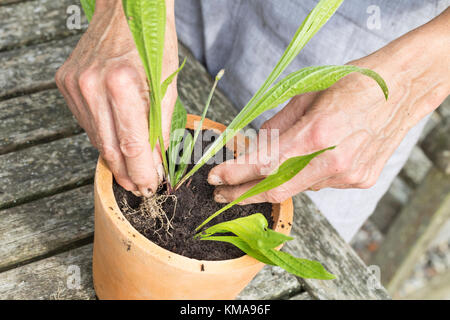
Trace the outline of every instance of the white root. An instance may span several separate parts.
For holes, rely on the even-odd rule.
[[[153,232],[161,238],[160,231],[163,230],[167,236],[168,234],[171,238],[172,236],[169,229],[173,229],[172,222],[175,215],[177,203],[177,199],[175,195],[162,195],[156,194],[148,198],[142,198],[142,202],[136,210],[130,207],[125,197],[123,197],[122,201],[122,210],[125,215],[140,215],[150,222],[149,227],[154,228]],[[168,199],[172,199],[174,202],[174,208],[173,213],[170,219],[164,210],[163,210],[162,206]],[[157,227],[159,221],[159,227]]]

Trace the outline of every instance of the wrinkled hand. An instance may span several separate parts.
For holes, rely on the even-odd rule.
[[[96,11],[88,29],[69,58],[56,74],[56,82],[69,107],[81,126],[86,132],[91,142],[100,152],[119,184],[129,191],[137,191],[146,196],[155,191],[163,176],[160,151],[156,147],[153,152],[148,141],[149,136],[148,129],[149,97],[146,75],[126,20],[120,1],[116,1],[116,5],[107,5],[103,8],[96,7]],[[162,78],[166,78],[178,68],[178,51],[173,12],[173,8],[168,7],[165,53]],[[162,122],[165,141],[168,142],[171,117],[177,96],[176,81],[174,81],[168,90],[162,104],[163,112]]]
[[[384,77],[391,92],[389,100],[385,100],[381,90],[374,81],[360,74],[353,74],[341,80],[329,89],[319,93],[311,93],[296,97],[281,111],[263,125],[261,129],[279,129],[279,155],[270,152],[271,144],[261,144],[257,149],[235,160],[230,160],[215,167],[209,172],[208,183],[217,186],[215,192],[215,201],[222,203],[230,202],[255,185],[280,164],[291,157],[309,154],[328,147],[337,146],[334,150],[328,151],[315,158],[306,168],[289,181],[279,187],[245,200],[242,204],[261,202],[279,203],[300,192],[307,190],[319,190],[323,188],[369,188],[375,184],[385,164],[410,129],[442,102],[449,93],[449,66],[448,61],[441,64],[426,57],[421,62],[413,54],[416,64],[408,64],[407,60],[394,66],[387,62],[387,57],[401,50],[394,45],[387,53],[382,51],[350,64],[373,69]],[[407,47],[402,51],[408,51]]]

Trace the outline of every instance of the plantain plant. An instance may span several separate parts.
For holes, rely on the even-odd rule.
[[[264,112],[276,107],[297,95],[315,91],[325,90],[350,73],[358,72],[375,80],[381,88],[386,99],[389,93],[385,81],[374,71],[350,65],[340,66],[314,66],[301,69],[276,82],[282,74],[307,43],[322,27],[342,4],[343,0],[321,0],[303,22],[295,34],[291,42],[273,70],[261,87],[233,120],[226,129],[194,165],[190,171],[186,172],[193,150],[218,82],[223,74],[223,70],[217,75],[203,112],[200,123],[196,128],[193,135],[183,132],[186,122],[187,113],[180,99],[176,101],[171,126],[171,135],[167,155],[162,151],[163,162],[169,191],[174,192],[193,175],[230,141],[236,134]],[[257,213],[246,217],[218,224],[204,230],[206,224],[223,212],[242,201],[250,197],[277,187],[291,179],[303,169],[317,156],[334,148],[334,146],[311,154],[290,158],[283,163],[270,175],[235,200],[213,214],[196,228],[196,237],[203,240],[229,242],[263,263],[280,266],[291,273],[304,278],[327,279],[335,279],[334,275],[330,273],[318,262],[294,257],[286,253],[274,249],[292,238],[268,228],[268,223],[262,214]],[[185,60],[180,68],[162,82],[161,78],[166,14],[165,0],[123,0],[123,7],[147,76],[150,88],[149,138],[152,149],[159,143],[160,150],[165,150],[161,124],[161,102],[166,92],[167,88],[184,66]],[[80,0],[89,20],[94,14],[95,0]]]

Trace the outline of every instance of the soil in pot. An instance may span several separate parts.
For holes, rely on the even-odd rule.
[[[113,180],[113,189],[116,200],[122,212],[126,218],[135,229],[151,241],[168,250],[187,257],[202,260],[224,260],[237,258],[245,255],[242,251],[231,244],[214,241],[202,241],[194,238],[195,228],[212,214],[224,206],[215,202],[213,198],[214,187],[208,184],[207,179],[209,171],[216,165],[206,164],[172,195],[162,199],[161,207],[167,216],[154,219],[141,210],[143,199],[124,189]],[[268,203],[240,206],[235,206],[221,214],[210,222],[209,226],[222,222],[227,221],[257,213],[262,213],[269,222],[269,228],[274,224],[271,217],[272,205]],[[202,136],[212,137],[210,141],[200,141],[204,151],[218,135],[210,131]],[[167,190],[163,185],[157,193],[161,195],[167,195]],[[224,149],[222,155],[231,154]]]

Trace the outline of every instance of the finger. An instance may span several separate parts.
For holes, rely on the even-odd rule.
[[[245,204],[265,202],[275,203],[279,203],[298,193],[302,192],[313,186],[325,181],[331,177],[331,172],[327,168],[326,164],[329,160],[327,154],[322,154],[311,161],[309,165],[290,180],[278,187],[254,196],[243,201],[239,204]],[[215,201],[222,203],[232,202],[262,180],[258,181],[252,181],[236,186],[220,186],[216,188],[214,195]]]
[[[241,156],[236,159],[229,160],[213,168],[210,172],[208,178],[208,182],[213,185],[237,185],[263,178],[270,174],[286,160],[294,156],[305,155],[313,152],[318,151],[308,137],[310,129],[310,123],[302,118],[298,123],[293,126],[278,138],[272,135],[270,140],[263,143],[261,139],[258,140],[258,146],[257,150],[245,155]]]
[[[147,102],[142,98],[141,89],[142,88],[141,79],[135,69],[127,66],[119,66],[110,71],[106,80],[106,85],[111,104],[115,127],[120,149],[125,159],[128,174],[132,181],[138,186],[138,190],[145,196],[149,196],[157,191],[158,183],[158,177],[155,169],[152,150],[148,140],[149,136],[148,132],[147,107]]]
[[[291,127],[302,117],[317,95],[317,92],[308,93],[294,97],[284,108],[277,113],[270,119],[265,122],[261,127],[261,129],[276,129],[280,130],[280,134],[284,133],[288,129]]]
[[[214,191],[214,200],[219,203],[228,203],[233,201],[250,189],[262,180],[252,181],[241,185],[235,186],[218,186]],[[265,198],[263,194],[259,194],[251,199],[246,200],[239,204],[241,205],[249,203],[248,201],[255,201],[250,203],[266,202]]]
[[[80,97],[80,92],[75,73],[69,72],[70,66],[62,66],[55,76],[56,80],[57,79],[56,83],[60,91],[63,95],[67,103],[70,110],[75,117],[80,126],[84,129],[92,145],[97,149],[97,144],[95,130],[91,125],[88,118],[85,114],[86,114],[86,109],[83,101]]]
[[[159,184],[161,184],[163,181],[165,177],[165,173],[163,164],[162,163],[161,150],[160,152],[159,144],[153,151],[152,153],[154,165],[156,169]]]
[[[100,71],[95,69],[88,69],[81,73],[79,77],[79,85],[82,97],[90,113],[90,120],[92,127],[96,127],[98,148],[102,158],[106,161],[109,168],[113,174],[118,184],[129,191],[136,191],[137,187],[128,175],[125,161],[119,147],[119,142],[116,133],[112,112],[105,93],[106,89],[101,79]]]

